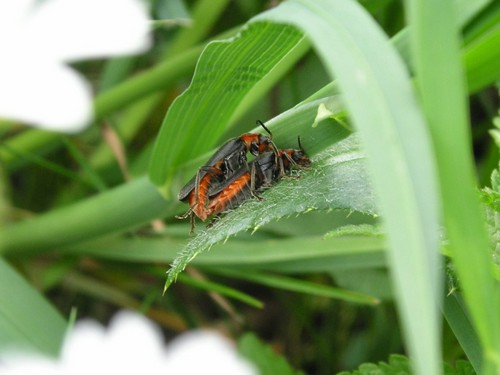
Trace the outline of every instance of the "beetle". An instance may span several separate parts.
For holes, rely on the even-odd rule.
[[[218,167],[204,168],[205,175],[196,184],[197,188],[193,189],[185,200],[191,206],[184,215],[175,216],[179,219],[184,219],[190,216],[191,222],[191,234],[194,230],[195,224],[195,216],[204,221],[212,214],[210,209],[207,206],[212,198],[216,195],[233,191],[235,184],[241,186],[243,192],[246,194],[246,177],[250,182],[250,176],[249,169],[256,170],[253,166],[257,158],[250,163],[251,167],[245,164],[226,180],[221,180],[220,177],[222,173]],[[266,159],[270,157],[273,161],[277,159],[273,152],[266,152],[260,155],[266,155]]]
[[[221,181],[230,176],[243,166],[247,165],[247,151],[256,156],[265,151],[274,151],[277,155],[277,149],[272,140],[272,132],[259,120],[256,122],[265,129],[269,136],[261,134],[246,133],[238,137],[229,140],[215,152],[213,156],[199,169],[197,173],[179,192],[178,197],[180,201],[186,202],[189,195],[198,188],[201,180],[207,173],[218,178],[215,179]]]
[[[302,146],[300,141],[300,137],[298,137],[298,141],[299,149],[287,149],[278,151],[278,162],[279,164],[277,170],[275,168],[274,171],[275,175],[271,177],[273,182],[274,182],[282,178],[287,172],[291,174],[292,170],[292,167],[296,166],[301,167],[309,167],[311,164],[311,160],[307,156],[305,151]]]
[[[278,158],[276,159],[274,153],[270,152],[266,152],[261,154],[250,163],[249,169],[243,168],[230,179],[219,185],[209,193],[209,202],[205,212],[205,217],[218,214],[237,207],[246,200],[251,197],[262,199],[257,193],[263,189],[270,186],[278,181],[284,176],[292,171],[292,167],[296,166],[303,167],[308,167],[311,163],[300,143],[299,137],[299,150],[293,149],[278,150]]]
[[[209,189],[222,183],[243,167],[248,168],[247,159],[247,151],[256,156],[267,151],[272,151],[277,155],[278,151],[272,140],[272,133],[259,119],[257,123],[264,128],[269,135],[246,133],[238,137],[231,139],[218,149],[210,159],[198,170],[196,174],[181,190],[178,195],[178,199],[189,204],[190,208],[186,214],[177,217],[182,219],[191,216],[192,222],[194,222],[192,215],[196,215],[202,220],[206,220],[205,208],[208,201],[208,193]]]

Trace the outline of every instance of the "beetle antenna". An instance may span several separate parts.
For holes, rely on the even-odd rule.
[[[272,133],[264,124],[261,120],[257,120],[256,123],[264,128],[266,131],[270,136],[272,139]]]
[[[300,136],[298,136],[298,145],[300,150],[303,151],[304,151],[304,150],[301,144],[300,140]]]

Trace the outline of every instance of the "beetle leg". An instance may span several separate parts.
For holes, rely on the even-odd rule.
[[[251,171],[250,186],[250,192],[251,196],[256,198],[261,201],[265,199],[264,198],[257,194],[255,183],[256,179],[256,167],[254,162],[252,165]]]
[[[194,233],[195,229],[195,216],[192,212],[191,215],[190,219],[191,223],[190,235],[191,237]]]
[[[283,153],[283,154],[290,163],[293,166],[297,166],[297,164],[293,159],[288,153]],[[283,165],[283,161],[281,159],[281,165],[283,168],[283,172],[282,176],[285,175],[285,170]],[[287,176],[291,177],[292,175],[292,168],[290,167],[289,175]]]
[[[195,226],[195,216],[193,210],[190,208],[185,214],[181,215],[176,215],[175,218],[178,219],[186,219],[188,216],[190,219],[191,227],[190,231],[190,235],[192,235],[194,234]]]
[[[279,168],[278,166],[279,171],[278,178],[279,179],[286,175],[285,167],[284,166],[283,160],[280,156],[278,159]],[[286,153],[282,153],[283,156],[284,154],[286,158],[289,159],[288,155]]]
[[[185,219],[190,216],[192,216],[192,212],[193,213],[191,209],[189,209],[185,214],[179,215],[175,215],[176,220],[177,219],[181,219],[179,220]]]
[[[277,147],[274,143],[275,142],[271,141],[272,151],[274,153],[274,157],[275,165],[278,164],[279,160],[281,159],[280,156],[280,152]]]
[[[217,214],[213,216],[210,221],[206,226],[206,228],[210,228],[216,224],[221,218],[221,215],[219,214]]]

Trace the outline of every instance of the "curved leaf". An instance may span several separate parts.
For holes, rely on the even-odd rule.
[[[332,79],[336,78],[345,101],[346,107],[359,133],[362,144],[367,155],[368,165],[388,236],[389,250],[388,257],[409,352],[415,357],[415,369],[418,374],[440,374],[439,320],[436,302],[442,290],[439,275],[440,259],[438,250],[439,216],[439,201],[432,145],[423,116],[416,99],[406,67],[384,33],[357,2],[346,0],[293,0],[283,3],[260,18],[296,25],[306,32]]]
[[[229,242],[216,244],[210,252],[201,253],[192,263],[198,266],[224,266],[236,268],[250,267],[254,269],[266,269],[278,272],[306,273],[311,272],[329,272],[333,270],[348,270],[372,267],[384,267],[386,264],[384,251],[385,247],[385,241],[382,237],[360,236],[351,235],[328,238],[315,235],[279,239],[279,243],[274,239],[240,236]],[[118,236],[74,245],[63,250],[68,253],[91,256],[125,262],[171,262],[182,247],[184,241],[176,240],[169,238],[141,238],[125,239]]]
[[[157,185],[163,185],[163,192],[169,197],[168,185],[176,169],[187,160],[200,155],[212,148],[232,118],[245,97],[263,85],[269,86],[276,81],[283,72],[279,68],[280,64],[287,66],[299,58],[306,51],[307,45],[304,41],[302,33],[290,26],[261,22],[250,25],[237,36],[229,40],[213,42],[208,45],[200,57],[191,85],[182,95],[177,98],[168,111],[155,145],[149,171],[150,179]]]
[[[449,249],[461,283],[462,290],[484,350],[483,374],[500,374],[500,296],[498,292],[498,285],[492,274],[493,267],[486,229],[484,212],[478,200],[475,162],[471,144],[468,104],[466,100],[465,79],[461,61],[459,32],[454,14],[455,9],[450,2],[426,0],[420,1],[412,0],[407,3],[412,37],[413,57],[417,74],[417,86],[435,146],[436,154],[436,164],[439,170],[439,175],[445,227]],[[487,45],[492,46],[491,41],[497,40],[496,51],[500,40],[500,33],[492,31],[479,38],[479,47],[485,40]],[[488,51],[486,59],[476,56],[477,61],[482,64],[494,56]],[[499,75],[498,62],[493,57],[491,66]],[[487,66],[483,66],[486,74],[491,76]]]
[[[365,168],[365,160],[358,148],[355,136],[351,136],[324,150],[312,158],[313,166],[308,170],[301,170],[299,178],[285,178],[278,184],[262,194],[264,201],[252,200],[245,202],[242,206],[222,217],[209,228],[198,233],[178,255],[168,273],[165,289],[172,283],[185,266],[199,254],[208,249],[214,244],[227,238],[241,231],[251,228],[256,229],[272,220],[278,219],[285,216],[305,212],[316,209],[348,209],[374,215],[376,211],[374,197]]]

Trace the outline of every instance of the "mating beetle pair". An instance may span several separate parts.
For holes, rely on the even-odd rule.
[[[177,218],[183,218],[190,217],[193,231],[195,215],[204,221],[209,217],[236,207],[251,196],[261,199],[257,194],[262,188],[270,186],[286,174],[290,172],[293,166],[309,166],[310,162],[301,146],[299,141],[299,150],[292,149],[278,150],[272,140],[272,134],[262,122],[256,122],[263,127],[269,135],[247,133],[228,141],[199,169],[197,173],[181,190],[178,196],[179,200],[188,203],[190,208],[186,214]],[[247,151],[256,157],[253,161],[247,163]]]
[[[294,165],[305,167],[310,166],[310,161],[301,147],[299,150],[292,149],[282,150],[278,150],[277,156],[274,152],[266,152],[261,154],[250,163],[249,169],[241,168],[237,173],[214,190],[214,196],[208,201],[207,211],[211,214],[217,214],[237,207],[247,199],[251,197],[262,199],[257,193],[263,188],[268,187],[275,183],[288,173],[289,173]]]

